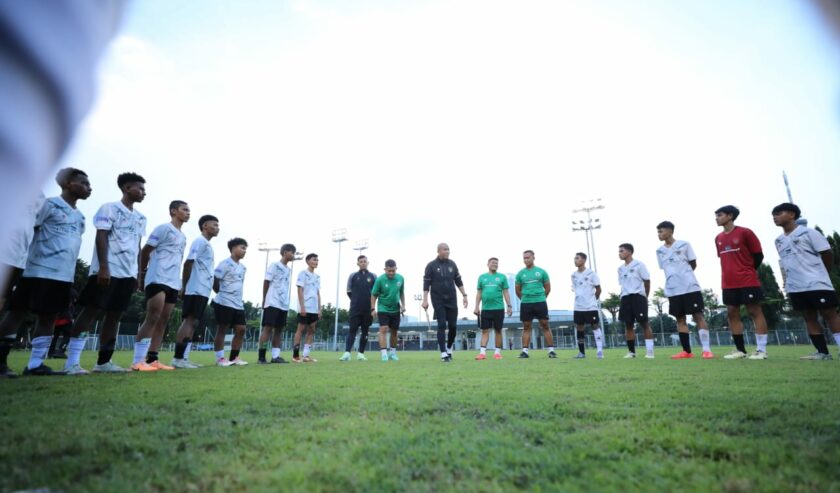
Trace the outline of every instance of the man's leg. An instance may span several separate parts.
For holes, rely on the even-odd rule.
[[[300,361],[300,356],[301,340],[304,332],[307,326],[302,323],[298,323],[297,329],[294,336],[293,343],[293,361],[298,362]]]
[[[479,356],[483,359],[486,357],[486,353],[487,345],[489,341],[489,329],[482,328],[481,331],[480,348],[480,352]],[[497,345],[498,348],[498,342]]]
[[[646,358],[654,358],[654,340],[652,331],[649,320],[645,319],[641,324],[643,328],[644,335],[646,348]]]
[[[228,323],[219,323],[214,337],[214,345],[215,357],[218,365],[219,362],[225,363],[224,354],[224,344],[227,330],[231,325]]]
[[[692,352],[690,344],[690,334],[689,329],[686,322],[686,315],[681,315],[676,318],[676,322],[677,326],[679,339],[684,353],[691,354]]]
[[[361,323],[361,333],[358,346],[358,353],[363,355],[366,349],[368,343],[369,331],[372,322],[372,318],[368,316],[369,317],[363,317]]]
[[[350,352],[352,351],[356,336],[359,329],[361,325],[361,316],[352,316],[350,319],[348,334],[345,343],[345,356],[349,357]],[[364,352],[363,350],[360,352]]]
[[[523,321],[522,346],[522,354],[520,354],[520,358],[524,357],[527,357],[530,347],[531,336],[532,330],[532,321]]]
[[[635,328],[635,322],[625,322],[625,338],[629,353],[628,356],[633,355],[634,358],[635,356],[636,336],[634,328]]]
[[[261,330],[258,341],[258,363],[267,363],[266,356],[267,351],[269,347],[269,341],[272,337],[272,327],[266,325],[262,325]]]
[[[7,377],[13,378],[18,375],[8,368],[8,355],[14,346],[16,335],[19,327],[26,315],[25,310],[15,310],[11,311],[7,311],[0,322],[0,377]]]
[[[578,345],[579,353],[581,355],[585,355],[585,324],[576,324],[576,333]]]
[[[38,314],[36,324],[32,334],[31,343],[32,348],[27,368],[24,373],[28,373],[36,375],[44,375],[63,374],[63,372],[55,372],[45,365],[44,361],[47,357],[49,346],[52,336],[55,321],[59,314],[57,313],[51,313],[47,314]]]
[[[282,326],[278,326],[274,327],[273,336],[271,340],[271,350],[272,348],[271,356],[272,362],[284,362],[286,360],[280,361],[281,356],[282,340],[282,331],[285,324]]]
[[[168,322],[175,305],[174,303],[165,303],[162,311],[155,325],[151,345],[147,354],[146,363],[151,364],[157,362],[157,366],[161,369],[174,369],[173,367],[160,363],[158,358],[159,350],[168,328]]]
[[[445,312],[443,309],[435,308],[435,313],[437,324],[437,338],[439,349],[441,353],[441,357],[444,358],[448,357],[448,354],[446,346],[446,328],[447,320]]]
[[[737,351],[745,354],[746,352],[743,333],[743,324],[740,317],[740,305],[727,305],[727,316],[732,337]]]
[[[239,361],[239,356],[241,348],[243,342],[246,329],[245,325],[238,324],[234,326],[234,336],[232,340],[230,353],[229,360],[233,362]]]
[[[540,319],[539,324],[546,342],[549,357],[552,358],[556,357],[556,354],[554,350],[553,335],[550,329],[548,319]]]
[[[191,315],[187,315],[183,320],[181,325],[178,330],[176,337],[175,353],[174,358],[177,360],[181,360],[185,359],[185,354],[187,346],[190,342],[193,336],[194,328],[197,320]]]
[[[303,350],[303,355],[304,361],[311,362],[316,362],[316,360],[310,356],[310,354],[318,321],[316,321],[308,325],[306,329],[306,333],[305,342]]]
[[[711,358],[713,357],[710,346],[710,333],[704,316],[702,312],[698,312],[692,315],[698,330],[698,335],[702,346],[703,356],[705,358]]]
[[[162,315],[165,304],[165,293],[161,291],[149,299],[146,304],[146,315],[144,321],[141,325],[135,338],[134,358],[132,368],[139,369],[146,364],[146,360],[147,354],[151,345],[151,341],[158,323]]]
[[[396,361],[398,360],[397,354],[398,338],[398,327],[393,327],[389,326],[390,336],[390,359]]]
[[[451,355],[454,348],[454,344],[457,334],[457,315],[458,311],[457,307],[452,308],[446,308],[446,316],[448,327],[447,348],[447,352]]]
[[[495,348],[494,353],[500,357],[501,357],[501,351],[503,346],[502,333],[501,327],[494,329],[495,335]]]
[[[825,355],[829,354],[825,337],[822,326],[819,323],[817,310],[811,309],[806,309],[801,312],[805,321],[809,337],[811,340],[818,353]]]
[[[388,335],[389,330],[387,325],[380,325],[379,330],[379,334],[378,339],[380,350],[381,355],[381,359],[384,363],[388,361],[388,353],[387,349]]]
[[[747,310],[753,320],[755,327],[756,336],[757,352],[766,354],[766,349],[768,338],[768,327],[760,303],[752,303],[745,306]]]

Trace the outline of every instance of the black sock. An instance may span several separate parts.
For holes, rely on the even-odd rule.
[[[156,351],[149,351],[147,354],[146,364],[150,364],[158,360],[158,352]]]
[[[175,348],[175,353],[174,358],[177,359],[184,359],[184,353],[186,352],[187,342],[179,342],[181,343],[176,343]]]
[[[808,334],[814,346],[820,354],[829,354],[826,339],[824,334]]]
[[[230,358],[229,356],[230,361],[232,361],[236,359],[239,356],[240,350],[237,350],[231,349],[230,354]]]
[[[14,340],[13,338],[0,338],[0,367],[7,367],[7,358],[10,351],[11,351]]]
[[[636,354],[635,353],[635,348],[636,344],[635,340],[627,340],[626,342],[630,353]]]
[[[577,331],[577,336],[579,352],[585,354],[585,335],[584,331]]]
[[[690,344],[690,336],[688,333],[684,333],[680,332],[681,333],[678,333],[680,341],[684,351],[687,353],[691,353],[692,352]]]
[[[266,351],[268,351],[264,348],[260,348],[258,351],[258,359],[261,361],[265,361],[266,355]]]
[[[101,345],[98,354],[98,359],[97,364],[102,365],[110,362],[115,348],[116,338],[113,338]]]
[[[56,333],[53,337],[51,341],[51,343],[49,347],[48,354],[49,355],[53,354],[55,352],[57,344],[59,337],[60,336]]]
[[[295,358],[299,358],[300,348],[300,344],[296,344],[293,348],[293,357]]]
[[[737,335],[732,333],[732,337],[735,344],[737,350],[746,353],[746,351],[744,343],[744,338],[743,334]]]

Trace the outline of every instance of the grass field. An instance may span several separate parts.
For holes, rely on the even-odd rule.
[[[457,352],[453,364],[440,364],[434,352],[402,353],[399,363],[381,363],[373,351],[369,362],[338,363],[336,353],[318,353],[319,364],[257,366],[255,354],[244,354],[251,366],[123,375],[93,375],[86,377],[23,378],[0,381],[2,396],[0,463],[0,491],[47,488],[51,491],[508,491],[519,489],[542,491],[721,491],[840,492],[840,361],[816,362],[798,360],[810,347],[771,347],[768,361],[723,361],[724,347],[715,360],[669,361],[673,350],[658,350],[657,360],[623,360],[623,351],[608,351],[605,359],[570,360],[574,353],[564,350],[556,361],[547,359],[543,351],[533,351],[531,360],[517,360],[515,352],[506,352],[503,361],[473,361],[474,353]],[[11,367],[22,370],[27,354],[12,353]],[[212,353],[193,353],[192,360],[210,365]],[[127,365],[131,354],[118,352],[114,361]],[[82,365],[90,369],[95,355],[86,353]]]

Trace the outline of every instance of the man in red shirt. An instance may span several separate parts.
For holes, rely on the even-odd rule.
[[[732,205],[726,205],[715,211],[717,225],[722,227],[723,231],[718,234],[715,241],[721,264],[723,301],[727,308],[729,325],[736,348],[733,352],[723,357],[727,359],[736,359],[747,358],[757,360],[767,359],[766,349],[768,327],[760,303],[764,298],[757,270],[764,258],[759,240],[751,230],[733,224],[740,211]],[[744,344],[743,325],[740,318],[740,306],[744,304],[754,323],[757,349],[754,354],[747,356]]]

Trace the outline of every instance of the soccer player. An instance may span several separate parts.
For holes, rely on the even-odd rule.
[[[837,312],[837,307],[840,303],[829,276],[829,270],[833,264],[833,255],[830,245],[824,236],[816,230],[795,223],[801,214],[799,207],[791,203],[781,203],[772,210],[773,220],[776,225],[782,228],[783,232],[775,241],[784,281],[784,288],[790,298],[793,308],[802,313],[811,340],[816,349],[816,353],[800,358],[807,360],[831,360],[822,326],[819,324],[818,315],[822,316],[832,333],[836,343],[840,346],[840,317]]]
[[[293,357],[292,362],[296,363],[307,362],[318,362],[315,358],[310,357],[311,345],[318,322],[321,316],[320,276],[314,272],[319,263],[318,254],[310,253],[304,258],[308,268],[300,273],[296,282],[299,306],[298,325],[294,338]],[[300,345],[302,336],[306,338],[303,350],[303,358],[300,357]]]
[[[503,343],[501,334],[505,313],[505,306],[508,317],[512,314],[512,307],[509,292],[507,276],[497,273],[498,261],[497,257],[491,257],[488,261],[488,272],[479,276],[477,283],[477,290],[474,313],[479,316],[481,333],[480,352],[474,359],[479,360],[485,360],[487,345],[489,341],[489,329],[494,329],[495,335],[495,346],[494,359],[502,359],[501,351]]]
[[[515,280],[515,289],[517,297],[521,299],[520,310],[520,319],[523,323],[523,334],[522,339],[523,349],[519,356],[520,359],[529,358],[529,350],[533,318],[536,318],[543,333],[547,346],[549,359],[558,357],[554,350],[552,333],[549,328],[549,315],[546,301],[551,289],[549,276],[546,271],[534,265],[535,253],[531,250],[527,250],[522,253],[525,267],[517,273]]]
[[[129,371],[110,361],[114,351],[119,323],[123,313],[128,308],[132,294],[137,290],[138,265],[141,239],[146,233],[147,218],[133,206],[142,201],[146,195],[144,178],[134,173],[122,173],[116,179],[123,196],[120,201],[107,203],[101,206],[94,216],[94,225],[97,231],[93,258],[90,267],[88,280],[79,297],[78,304],[83,306],[74,326],[74,337],[81,338],[91,331],[100,311],[105,311],[104,319],[100,327],[98,360],[92,372],[121,373]],[[68,350],[72,353],[73,348],[69,346]],[[68,362],[72,355],[68,354]]]
[[[592,328],[596,344],[596,355],[598,359],[603,359],[603,338],[600,323],[599,306],[598,302],[601,292],[600,280],[598,274],[586,267],[587,255],[579,251],[574,258],[576,269],[571,275],[572,283],[572,288],[575,293],[574,315],[573,315],[578,343],[579,352],[575,359],[585,359],[585,335],[584,330],[587,323]]]
[[[687,315],[692,315],[698,330],[699,338],[702,344],[702,359],[712,359],[714,356],[710,348],[710,337],[708,328],[703,314],[704,304],[701,288],[694,274],[696,267],[696,256],[690,244],[682,240],[676,240],[673,236],[675,225],[669,221],[664,221],[657,225],[657,232],[659,240],[665,242],[656,251],[659,267],[664,270],[666,282],[664,291],[669,300],[669,314],[676,318],[679,337],[683,350],[670,358],[675,359],[684,359],[693,358],[690,342],[690,335],[686,319]]]
[[[752,231],[734,224],[740,212],[735,206],[727,205],[715,210],[716,223],[724,229],[717,236],[715,241],[721,264],[723,302],[727,307],[728,321],[736,347],[734,351],[724,356],[725,359],[735,359],[748,358],[752,360],[767,360],[766,348],[768,335],[768,328],[760,303],[764,297],[757,271],[764,258],[760,242]],[[755,325],[757,351],[748,357],[744,344],[743,327],[740,316],[740,306],[744,304]]]
[[[440,243],[437,247],[437,258],[427,264],[424,274],[423,301],[421,305],[424,310],[428,310],[430,294],[434,312],[433,316],[438,321],[437,338],[442,362],[451,362],[454,343],[457,332],[457,322],[458,308],[455,288],[457,287],[463,297],[463,307],[468,308],[468,296],[465,290],[457,265],[449,259],[450,249],[446,243]],[[446,332],[448,325],[448,335]]]
[[[648,299],[650,288],[650,275],[645,265],[641,262],[633,259],[634,247],[628,243],[624,243],[619,246],[619,258],[625,262],[618,269],[619,282],[621,286],[621,302],[619,312],[619,320],[625,323],[625,334],[626,342],[629,351],[625,358],[636,358],[635,350],[636,338],[634,327],[637,321],[643,328],[646,348],[645,358],[654,359],[654,340],[648,317]]]
[[[188,255],[183,267],[182,282],[184,296],[182,308],[183,321],[176,336],[175,354],[172,363],[173,367],[181,369],[193,369],[201,366],[190,361],[188,355],[195,327],[202,317],[208,302],[209,296],[214,284],[214,253],[210,240],[219,234],[219,223],[218,218],[212,215],[203,215],[198,222],[201,233],[200,237],[196,238],[191,245]]]
[[[398,331],[401,317],[405,312],[404,277],[396,273],[397,267],[395,260],[390,259],[385,262],[385,273],[377,277],[370,294],[370,307],[377,307],[371,309],[371,315],[377,317],[379,325],[379,343],[382,362],[399,360],[396,352]],[[390,331],[390,353],[388,349],[388,337]]]
[[[245,257],[248,245],[246,240],[237,237],[228,241],[227,245],[231,255],[218,264],[214,272],[214,279],[213,290],[217,293],[212,303],[217,324],[217,328],[214,340],[214,347],[217,366],[223,367],[248,365],[239,355],[245,332],[246,325],[243,297],[243,287],[246,268],[240,261]],[[227,330],[232,326],[234,330],[234,336],[231,344],[230,359],[224,359],[224,341]]]
[[[350,299],[349,320],[349,330],[345,345],[345,353],[341,356],[340,361],[349,361],[351,357],[350,353],[358,330],[361,329],[361,333],[357,353],[357,360],[366,361],[365,352],[368,341],[369,330],[373,319],[371,315],[372,308],[371,301],[371,291],[377,278],[374,274],[368,271],[368,258],[361,254],[357,259],[358,271],[350,275],[347,284],[347,294]]]
[[[169,206],[170,222],[158,226],[153,230],[141,252],[138,282],[144,286],[146,302],[146,313],[145,318],[136,335],[132,370],[139,371],[174,370],[174,367],[161,363],[157,357],[171,313],[177,301],[181,285],[181,264],[186,246],[186,237],[181,230],[182,225],[190,219],[190,209],[186,202],[175,199]]]
[[[63,168],[56,176],[56,182],[62,187],[61,195],[47,199],[41,207],[36,217],[33,241],[29,249],[26,264],[20,280],[9,301],[9,309],[0,323],[0,376],[12,378],[18,375],[8,367],[7,359],[19,327],[28,311],[35,312],[37,319],[31,343],[32,349],[24,375],[58,375],[62,374],[83,375],[89,373],[79,365],[78,356],[85,342],[85,338],[74,338],[69,343],[72,359],[68,358],[63,372],[54,371],[44,363],[52,337],[56,317],[69,306],[77,259],[85,226],[85,217],[76,207],[77,201],[87,199],[91,193],[91,187],[86,172],[73,168]]]
[[[39,193],[38,197],[29,203],[24,212],[25,218],[22,226],[10,232],[9,236],[0,245],[0,270],[8,274],[0,292],[0,311],[7,309],[6,303],[21,277],[27,261],[29,248],[34,236],[34,227],[38,214],[44,201],[43,193]]]
[[[283,244],[280,249],[281,260],[270,265],[266,272],[263,287],[263,317],[259,343],[258,364],[265,364],[273,363],[280,364],[289,363],[281,355],[282,331],[286,326],[289,307],[289,295],[291,270],[288,265],[294,258],[296,247],[292,244]],[[265,360],[270,339],[272,343],[272,356],[270,361]]]

